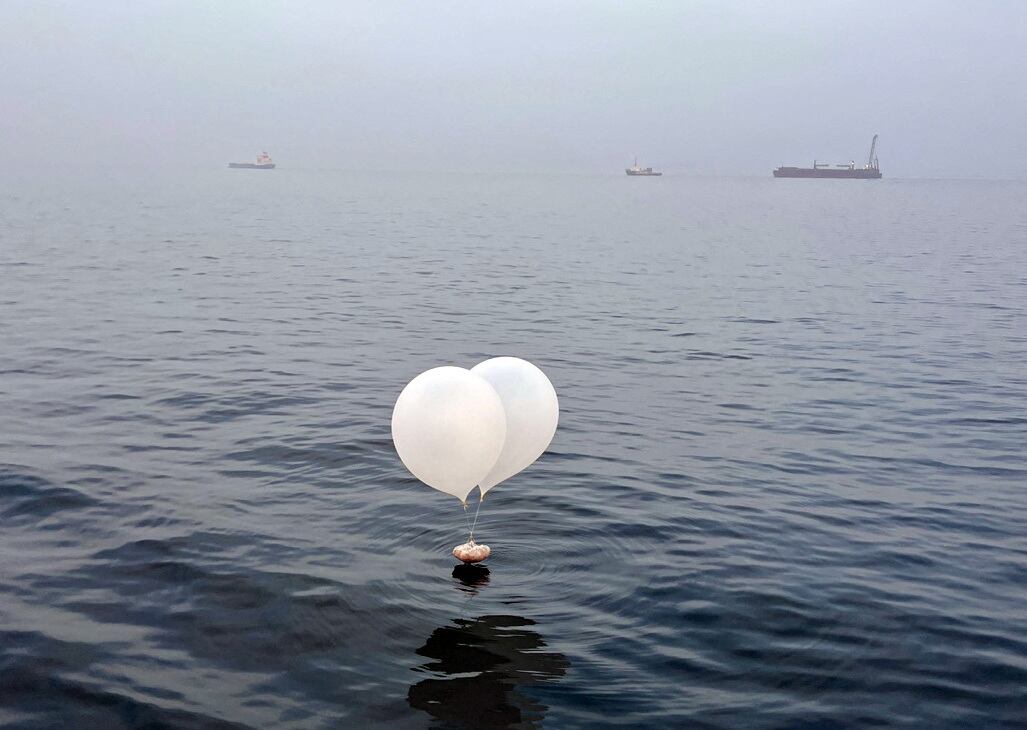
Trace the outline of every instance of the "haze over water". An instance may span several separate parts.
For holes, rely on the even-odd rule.
[[[604,172],[625,167],[636,154],[641,164],[695,174],[763,175],[779,165],[864,161],[872,135],[880,134],[880,157],[885,176],[1027,179],[1027,89],[1022,72],[1027,38],[1027,3],[983,0],[971,6],[946,0],[777,1],[768,3],[680,0],[633,3],[610,0],[505,3],[374,0],[279,2],[155,0],[77,2],[8,0],[0,5],[0,152],[5,174],[58,178],[74,171],[200,169],[251,158],[264,149],[288,167],[361,170]]]
[[[5,187],[0,198],[0,552],[0,721],[7,727],[483,727],[912,728],[1019,727],[1027,713],[1025,442],[1027,438],[1027,218],[1024,183],[884,180],[878,182],[566,175],[350,174],[285,169],[270,172],[225,170],[98,181],[64,179],[46,187]],[[398,462],[389,437],[390,408],[406,381],[443,363],[467,366],[504,353],[526,357],[547,371],[561,398],[561,426],[542,461],[489,494],[477,532],[494,550],[485,570],[455,571],[448,550],[466,536],[458,501],[417,484]]]

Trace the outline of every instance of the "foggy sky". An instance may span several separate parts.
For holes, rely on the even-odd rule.
[[[52,170],[62,165],[219,167],[267,149],[282,167],[357,169],[617,172],[637,156],[674,174],[766,174],[778,164],[862,161],[873,133],[881,134],[879,158],[886,177],[1027,177],[1027,2],[1001,2],[643,2],[358,1],[316,3],[208,0],[201,2],[0,0],[0,158],[8,170]]]

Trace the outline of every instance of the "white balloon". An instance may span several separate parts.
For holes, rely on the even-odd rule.
[[[500,397],[486,380],[466,369],[448,366],[431,369],[417,376],[402,391],[395,404],[392,419],[392,436],[397,451],[403,463],[412,474],[427,485],[458,498],[465,503],[468,494],[487,474],[501,453],[506,435],[506,418]]]
[[[506,440],[501,454],[489,472],[479,483],[482,497],[495,485],[520,472],[539,458],[551,442],[557,427],[559,416],[559,406],[556,392],[546,375],[530,362],[514,357],[498,357],[483,362],[472,368],[471,372],[479,375],[491,384],[501,399],[506,416]]]

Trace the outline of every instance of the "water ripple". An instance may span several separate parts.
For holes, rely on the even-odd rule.
[[[0,383],[0,725],[7,727],[474,727],[907,728],[1020,727],[1027,716],[1027,627],[1022,618],[1027,569],[1025,316],[1022,184],[886,181],[872,187],[782,187],[770,180],[666,178],[644,189],[617,178],[342,174],[282,170],[272,177],[214,175],[39,195],[0,195],[4,216]],[[546,369],[562,398],[561,427],[550,450],[531,470],[497,487],[483,504],[475,535],[494,550],[483,566],[455,566],[448,552],[466,538],[465,515],[456,500],[420,485],[398,463],[388,434],[391,407],[404,382],[441,362],[468,366],[499,353],[526,356]]]

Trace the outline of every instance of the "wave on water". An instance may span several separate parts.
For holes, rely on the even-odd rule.
[[[498,176],[307,173],[282,169],[260,180],[232,175],[142,181],[129,192],[111,188],[0,198],[3,315],[0,336],[0,726],[11,728],[473,728],[678,727],[701,728],[1015,728],[1027,717],[1027,626],[1022,619],[1027,572],[1027,419],[1023,185],[884,180],[863,188],[666,177],[644,189],[614,177]],[[561,422],[551,449],[535,466],[489,492],[474,533],[494,551],[484,565],[454,567],[450,552],[468,533],[459,502],[417,483],[396,458],[388,427],[401,385],[439,362],[467,366],[507,353],[541,364],[561,396]]]

